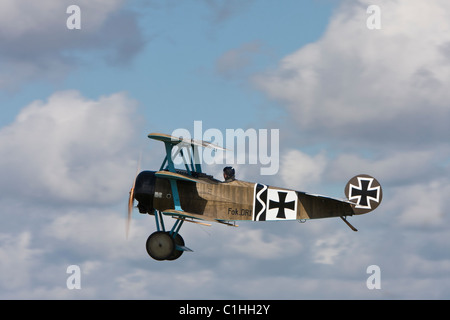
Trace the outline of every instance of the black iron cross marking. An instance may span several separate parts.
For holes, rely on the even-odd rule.
[[[286,219],[285,210],[285,209],[289,209],[294,210],[295,208],[295,201],[291,201],[286,203],[286,200],[287,192],[282,192],[278,191],[279,202],[278,202],[271,200],[269,202],[269,209],[271,209],[278,208],[278,212],[276,218],[281,219]]]
[[[358,200],[357,205],[366,208],[371,209],[371,204],[370,206],[369,199],[379,202],[379,187],[372,188],[373,179],[369,178],[366,179],[362,178],[358,178],[359,183],[359,187],[350,184],[349,196],[349,201],[354,199]]]

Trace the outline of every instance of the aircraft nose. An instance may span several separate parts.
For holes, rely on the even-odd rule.
[[[140,213],[153,213],[153,201],[155,189],[156,177],[154,171],[142,171],[136,178],[135,184],[134,197],[138,202],[137,206]]]

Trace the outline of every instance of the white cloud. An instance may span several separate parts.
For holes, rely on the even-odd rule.
[[[321,238],[315,241],[314,246],[314,262],[322,264],[334,264],[335,259],[345,250],[348,243],[343,242],[341,237],[336,235],[332,235],[334,236]]]
[[[134,13],[122,9],[125,1],[121,0],[106,1],[98,0],[93,1],[81,0],[76,2],[81,11],[81,30],[71,30],[67,28],[66,22],[70,15],[66,11],[69,6],[74,4],[74,1],[68,0],[57,1],[49,0],[34,2],[23,0],[5,0],[0,3],[0,40],[2,44],[0,51],[1,62],[0,83],[0,90],[15,90],[24,83],[37,79],[49,81],[59,80],[82,61],[86,61],[87,53],[92,52],[100,53],[105,60],[116,63],[129,61],[142,47],[145,41],[137,25],[137,19]]]
[[[123,93],[118,93],[95,100],[86,99],[76,91],[55,92],[47,101],[35,101],[23,108],[14,122],[0,131],[0,171],[3,178],[0,185],[3,194],[13,197],[25,198],[50,203],[61,202],[95,204],[117,201],[128,186],[135,172],[136,163],[131,160],[137,128],[142,124],[135,117],[136,103]]]
[[[287,187],[300,190],[306,190],[321,181],[322,175],[327,164],[327,160],[325,154],[321,153],[311,156],[303,152],[296,150],[289,150],[284,152],[281,161],[281,166],[280,173],[284,186]]]
[[[4,233],[0,233],[0,268],[2,271],[0,274],[0,282],[3,289],[8,291],[28,287],[30,282],[30,274],[33,270],[37,258],[41,250],[31,248],[32,236],[29,232],[24,231],[25,232],[15,235]]]
[[[445,218],[446,209],[450,204],[448,197],[450,190],[448,179],[441,179],[428,182],[396,188],[391,200],[388,204],[397,215],[396,218],[400,225],[407,226],[434,227],[440,227],[444,222],[449,222]]]
[[[42,229],[42,235],[53,242],[64,244],[65,250],[70,250],[72,254],[82,254],[86,260],[82,266],[84,274],[98,272],[99,267],[102,266],[105,260],[114,260],[123,259],[127,260],[134,259],[148,258],[144,248],[145,241],[150,232],[144,228],[150,224],[151,218],[146,216],[146,221],[133,219],[131,227],[128,241],[125,236],[126,214],[126,209],[124,204],[122,214],[118,214],[116,209],[90,209],[83,212],[77,211],[70,211],[57,217]],[[57,250],[59,245],[57,244],[52,246],[52,250]],[[96,259],[100,256],[102,263],[89,259]],[[137,242],[142,240],[142,244]]]
[[[263,91],[273,98],[282,102],[289,113],[300,126],[300,130],[311,133],[316,136],[338,139],[345,143],[365,142],[369,148],[371,143],[382,146],[400,142],[410,145],[435,139],[442,142],[450,134],[447,120],[450,116],[450,110],[447,105],[450,95],[447,89],[450,76],[450,61],[447,56],[450,40],[450,23],[448,19],[450,12],[450,3],[442,1],[423,2],[419,0],[409,1],[377,1],[382,13],[382,30],[369,30],[366,26],[366,8],[373,2],[361,1],[345,1],[333,17],[323,37],[318,41],[305,46],[282,60],[275,71],[258,76],[255,80]]]
[[[288,237],[284,236],[280,237],[273,234],[266,234],[263,230],[257,229],[252,230],[243,230],[235,235],[229,242],[228,247],[233,252],[242,254],[248,257],[259,259],[273,259],[282,257],[286,257],[299,254],[302,250],[302,246],[298,240],[293,237]]]
[[[327,169],[326,175],[337,180],[348,179],[357,174],[366,173],[372,175],[384,184],[388,184],[395,183],[395,184],[413,182],[420,180],[424,181],[438,177],[441,172],[438,168],[436,154],[442,154],[443,150],[427,150],[420,149],[414,150],[393,151],[378,158],[373,158],[355,153],[341,153],[332,161],[330,161],[330,165]]]

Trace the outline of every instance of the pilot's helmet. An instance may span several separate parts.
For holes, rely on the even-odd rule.
[[[224,176],[228,179],[233,178],[234,180],[235,174],[235,169],[233,167],[229,166],[228,166],[223,169]]]

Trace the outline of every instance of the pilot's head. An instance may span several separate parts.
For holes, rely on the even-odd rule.
[[[230,166],[228,166],[223,169],[223,174],[225,181],[231,181],[235,180],[235,169],[232,167]]]

